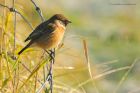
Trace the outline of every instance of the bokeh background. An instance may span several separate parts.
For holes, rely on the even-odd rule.
[[[56,55],[56,61],[54,65],[54,93],[140,93],[140,73],[140,64],[139,60],[140,52],[140,13],[140,0],[77,0],[34,0],[41,10],[46,20],[54,14],[59,13],[63,14],[73,22],[67,28],[63,42],[63,46],[57,50]],[[1,51],[4,56],[0,55],[1,60],[0,67],[0,77],[1,93],[12,93],[12,81],[16,75],[12,72],[14,61],[8,56],[13,53],[14,45],[14,13],[9,12],[8,9],[4,8],[0,6],[0,31]],[[32,24],[34,28],[41,23],[40,18],[30,0],[15,0],[15,6],[18,11]],[[16,43],[15,54],[17,54],[20,49],[24,47],[27,43],[23,42],[26,38],[32,31],[28,24],[17,14],[16,29]],[[43,52],[42,50],[37,48],[32,48],[34,49],[29,49],[22,54],[19,59],[22,62],[32,71],[40,61],[40,58]],[[22,89],[19,90],[19,93],[34,93],[41,85],[38,83],[36,83],[37,88],[34,88],[35,84],[34,75],[31,78]],[[18,73],[18,87],[20,87],[30,74],[23,66],[19,64]],[[0,3],[12,7],[12,0],[0,0]],[[42,67],[38,71],[37,75],[38,79],[43,81],[43,74]],[[86,50],[84,45],[87,45],[88,55],[84,53]],[[87,62],[86,56],[89,58],[89,62]],[[43,90],[42,93],[46,93]]]

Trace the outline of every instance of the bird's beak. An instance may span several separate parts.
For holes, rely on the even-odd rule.
[[[73,23],[71,21],[67,20],[68,23]]]

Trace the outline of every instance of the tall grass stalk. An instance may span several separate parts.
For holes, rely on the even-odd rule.
[[[136,59],[130,66],[130,67],[125,73],[122,77],[117,86],[113,93],[117,93],[117,92],[126,79],[128,76],[130,72],[138,61],[140,60],[138,59]]]
[[[84,52],[86,60],[86,61],[88,68],[89,75],[90,77],[93,81],[92,83],[95,88],[96,92],[97,93],[99,93],[99,88],[97,86],[96,81],[93,76],[91,70],[91,65],[89,60],[88,49],[86,40],[84,38],[83,42]]]

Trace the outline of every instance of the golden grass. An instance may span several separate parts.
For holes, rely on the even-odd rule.
[[[43,85],[46,87],[41,90],[41,93],[48,93],[49,88],[48,83],[46,85],[45,79],[44,81],[47,72],[46,65],[50,63],[48,62],[49,58],[44,55],[42,58],[42,52],[41,50],[37,51],[32,50],[34,49],[29,49],[24,52],[21,56],[15,54],[23,47],[24,43],[23,42],[25,37],[21,35],[23,35],[28,33],[30,32],[24,32],[25,29],[26,25],[24,21],[25,20],[20,20],[19,16],[17,16],[16,33],[16,50],[17,51],[13,52],[14,48],[14,22],[13,17],[14,19],[14,14],[10,12],[5,8],[3,8],[2,13],[2,17],[0,17],[0,71],[0,92],[3,93],[39,93],[37,92]],[[54,90],[53,88],[54,93],[105,93],[107,92],[102,92],[101,86],[99,83],[105,80],[108,76],[113,77],[112,73],[113,74],[117,74],[117,72],[125,72],[121,77],[120,81],[114,86],[116,87],[108,92],[113,93],[118,93],[118,91],[122,89],[120,88],[125,81],[132,70],[136,64],[136,62],[140,60],[133,61],[131,65],[115,68],[110,67],[109,69],[110,64],[115,64],[119,63],[119,60],[114,60],[106,62],[100,63],[91,62],[95,59],[90,58],[89,51],[89,46],[88,48],[89,43],[88,40],[84,39],[83,38],[82,43],[79,39],[79,42],[83,44],[80,45],[80,52],[74,51],[78,49],[65,48],[65,45],[59,47],[61,48],[57,51],[56,57],[57,56],[59,56],[56,61],[54,65],[54,71],[53,75],[54,81]],[[107,66],[107,70],[103,69],[102,66]],[[105,70],[101,74],[99,69],[103,70]],[[108,80],[108,82],[105,86],[112,80]],[[21,22],[21,25],[17,24]],[[26,28],[27,29],[29,30],[31,28]],[[16,56],[16,60],[15,61],[15,56]],[[18,31],[20,30],[21,32]]]

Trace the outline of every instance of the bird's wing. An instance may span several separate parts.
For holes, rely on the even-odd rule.
[[[33,40],[37,39],[45,33],[49,34],[53,32],[55,29],[54,25],[53,24],[48,22],[48,21],[41,23],[40,25],[36,27],[36,28],[28,37],[25,41],[25,42],[29,40]]]

